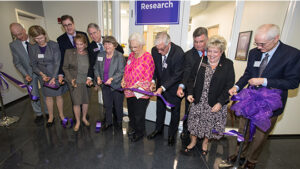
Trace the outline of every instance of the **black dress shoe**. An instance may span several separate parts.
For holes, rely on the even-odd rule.
[[[257,164],[247,161],[245,164],[243,169],[254,169],[256,165]]]
[[[110,128],[111,126],[112,128],[112,124],[104,124],[102,127],[103,132],[104,131]]]
[[[142,139],[143,137],[143,135],[139,135],[133,134],[132,138],[131,139],[130,138],[131,142],[136,142]]]
[[[173,146],[175,142],[175,138],[173,136],[169,136],[168,139],[168,144],[169,146]]]
[[[135,130],[131,129],[129,129],[128,132],[127,132],[129,137],[133,136],[135,134]]]
[[[34,121],[36,123],[41,123],[39,122],[43,121],[43,115],[39,115],[38,117],[37,115]]]
[[[154,130],[151,134],[147,136],[148,139],[151,140],[149,139],[154,139],[157,135],[161,135],[162,133],[162,131],[156,130]]]

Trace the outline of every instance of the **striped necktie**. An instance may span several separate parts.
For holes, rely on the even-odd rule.
[[[259,69],[259,76],[260,78],[262,74],[268,63],[268,59],[269,55],[270,54],[266,53],[264,58],[261,63]]]

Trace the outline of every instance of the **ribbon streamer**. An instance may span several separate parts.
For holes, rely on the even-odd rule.
[[[164,97],[160,94],[155,94],[152,92],[150,92],[142,90],[135,88],[118,88],[120,89],[115,89],[120,91],[129,90],[140,93],[151,96],[157,96],[161,98],[166,105],[167,106],[171,107],[175,107],[176,106],[166,101]]]
[[[10,80],[20,87],[23,88],[27,88],[28,93],[31,99],[31,100],[35,101],[39,99],[39,97],[37,96],[33,96],[32,93],[32,87],[31,85],[27,85],[21,82],[9,75],[1,71],[0,70],[0,75],[3,80],[2,74],[3,75]]]
[[[47,82],[46,81],[43,85],[46,87],[54,89],[59,89],[57,88],[61,87],[55,84],[51,84]]]
[[[3,76],[1,72],[0,74],[0,85],[1,89],[4,89],[2,90],[6,89],[10,88],[9,87],[8,83],[4,77]],[[5,86],[3,84],[4,82]]]
[[[243,135],[235,130],[230,130],[230,131],[222,133],[224,135],[233,136],[237,137],[237,141],[240,142],[244,141],[244,139]],[[215,130],[212,130],[212,133],[221,134]]]

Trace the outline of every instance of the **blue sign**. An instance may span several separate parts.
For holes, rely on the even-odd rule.
[[[135,4],[136,23],[134,24],[139,25],[152,25],[173,24],[179,24],[180,5],[180,1],[150,1],[144,0],[146,1],[136,1]]]

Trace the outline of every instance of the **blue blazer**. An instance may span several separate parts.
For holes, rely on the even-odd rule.
[[[283,112],[287,99],[288,93],[288,89],[293,89],[298,88],[299,84],[300,74],[300,51],[297,49],[292,47],[285,44],[280,41],[280,44],[269,62],[263,72],[261,76],[263,78],[267,78],[267,88],[276,88],[282,90],[281,99],[282,99],[283,107],[273,112],[273,116],[278,116]],[[241,89],[248,84],[248,80],[252,78],[257,78],[259,75],[259,67],[254,67],[254,63],[257,61],[261,61],[262,53],[256,47],[250,51],[247,66],[245,72],[236,84]]]

